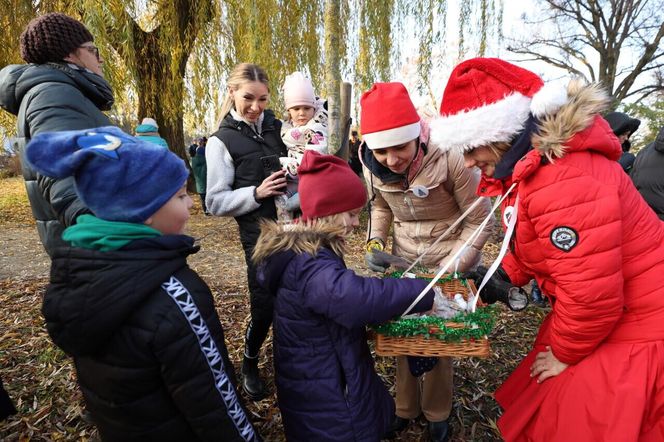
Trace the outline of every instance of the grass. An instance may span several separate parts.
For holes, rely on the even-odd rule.
[[[0,224],[8,224],[13,226],[20,225],[33,225],[35,224],[29,204],[23,177],[12,177],[8,178],[0,179]]]

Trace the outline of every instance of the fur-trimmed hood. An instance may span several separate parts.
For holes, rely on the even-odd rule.
[[[276,253],[290,250],[297,254],[306,253],[315,256],[320,249],[324,247],[333,250],[337,255],[342,256],[345,248],[344,233],[344,228],[321,220],[283,225],[271,220],[263,220],[261,224],[261,232],[252,256],[255,263],[260,263]]]
[[[610,102],[610,97],[603,88],[596,84],[587,84],[578,78],[569,82],[567,89],[567,100],[558,110],[553,113],[540,116],[537,133],[532,136],[532,145],[539,153],[550,161],[563,157],[567,152],[585,150],[592,150],[616,160],[622,151],[619,143],[608,124],[599,114],[607,109]]]
[[[586,83],[581,80],[572,80],[567,87],[567,98],[564,104],[555,110],[539,116],[539,120],[531,138],[532,149],[520,158],[514,157],[513,169],[509,177],[500,179],[483,175],[478,192],[479,196],[493,196],[502,194],[511,183],[520,181],[531,175],[544,164],[553,163],[570,152],[592,151],[616,162],[622,154],[621,145],[606,120],[599,115],[607,108],[611,98],[599,85]],[[502,157],[504,161],[510,151]]]
[[[275,293],[285,269],[289,262],[297,255],[305,253],[315,257],[321,249],[325,248],[329,249],[338,256],[342,257],[345,249],[344,228],[321,220],[315,220],[307,222],[283,225],[271,220],[263,220],[261,224],[261,232],[252,256],[253,261],[259,266],[259,280],[270,292]]]

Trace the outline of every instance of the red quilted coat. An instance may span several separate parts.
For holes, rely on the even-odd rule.
[[[510,179],[503,182],[484,177],[477,192],[482,196],[499,194],[513,182],[517,183],[516,191],[507,200],[502,213],[519,197],[517,223],[510,249],[502,264],[515,285],[524,285],[533,277],[550,297],[553,308],[541,327],[533,349],[494,395],[505,411],[498,423],[503,437],[509,441],[664,441],[664,224],[649,207],[616,161],[622,148],[606,122],[598,115],[605,102],[599,90],[573,81],[568,88],[568,103],[553,116],[542,120],[539,134],[532,138],[534,148],[518,162]],[[562,373],[539,384],[530,375],[529,370],[537,354],[544,351],[548,345],[559,360],[570,365]]]

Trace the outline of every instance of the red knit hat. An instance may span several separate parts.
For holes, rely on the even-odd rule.
[[[509,142],[522,130],[531,113],[536,117],[555,112],[567,101],[566,89],[557,84],[545,85],[540,77],[532,72],[497,58],[475,58],[463,62],[456,66],[451,74],[444,92],[440,110],[441,116],[432,122],[430,140],[444,150],[455,149],[469,151],[477,147],[497,142]]]
[[[379,149],[402,144],[417,138],[420,134],[420,118],[403,83],[394,82],[392,83],[375,83],[370,90],[363,94],[360,101],[361,107],[361,130],[364,141],[369,149]]]
[[[302,214],[302,220],[306,221],[310,219],[323,217],[341,213],[362,207],[366,204],[367,198],[366,191],[360,178],[352,171],[347,162],[340,158],[332,155],[324,155],[312,150],[306,150],[301,163],[298,169],[299,183],[298,189]]]

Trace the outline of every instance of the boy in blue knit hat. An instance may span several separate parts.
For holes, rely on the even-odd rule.
[[[260,439],[249,421],[236,393],[234,373],[224,342],[223,330],[208,286],[186,263],[187,256],[199,250],[192,238],[183,234],[192,202],[185,189],[188,172],[183,161],[168,150],[132,137],[112,126],[97,129],[39,134],[27,145],[26,156],[31,165],[43,175],[58,178],[73,176],[78,196],[95,215],[80,215],[76,224],[64,230],[63,239],[73,246],[57,250],[52,259],[51,279],[42,308],[49,334],[55,343],[74,359],[78,380],[88,408],[103,440],[224,441],[255,441]]]

